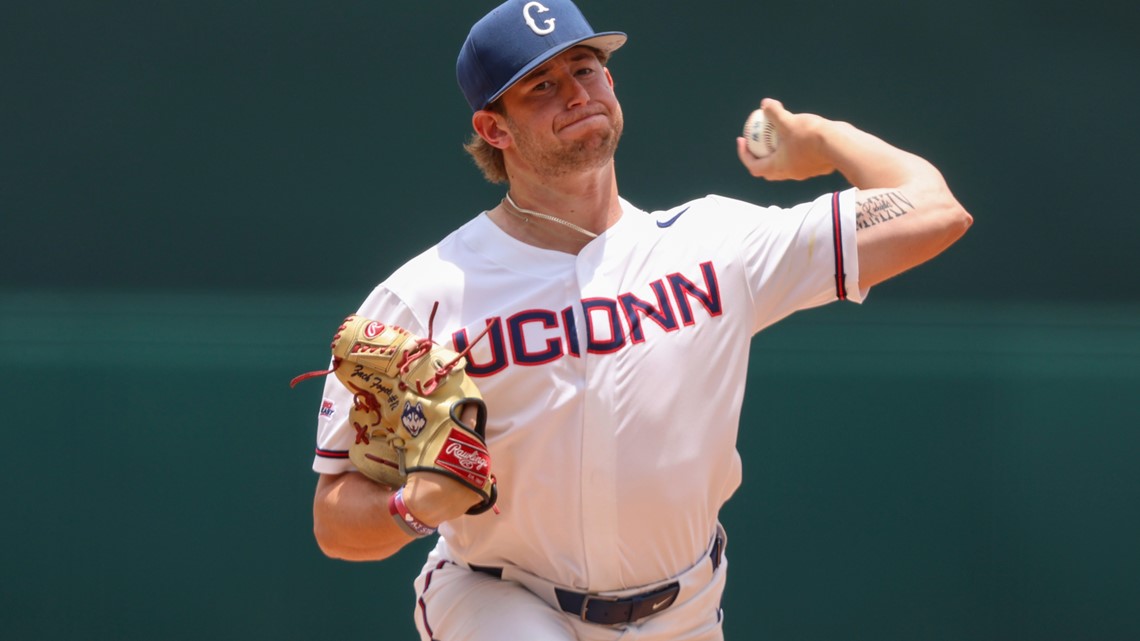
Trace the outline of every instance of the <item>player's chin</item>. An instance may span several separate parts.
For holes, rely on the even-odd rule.
[[[601,166],[612,159],[616,151],[618,139],[616,133],[608,132],[606,134],[573,141],[566,146],[566,158],[577,158],[580,163],[593,167]]]

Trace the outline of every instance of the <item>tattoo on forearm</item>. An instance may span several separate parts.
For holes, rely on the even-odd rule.
[[[873,196],[866,200],[856,202],[857,213],[856,218],[856,229],[865,229],[878,224],[904,215],[909,212],[914,210],[913,204],[899,191],[892,191],[879,195]]]

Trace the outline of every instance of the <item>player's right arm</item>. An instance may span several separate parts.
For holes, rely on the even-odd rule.
[[[847,123],[829,120],[812,114],[792,114],[777,101],[768,99],[761,104],[765,114],[775,125],[780,138],[780,145],[774,153],[764,158],[756,158],[747,151],[743,138],[738,139],[738,155],[753,175],[771,180],[801,180],[838,171],[856,188],[856,218],[860,281],[859,286],[865,290],[936,256],[960,238],[972,223],[972,218],[952,194],[940,172],[925,159],[897,148]]]

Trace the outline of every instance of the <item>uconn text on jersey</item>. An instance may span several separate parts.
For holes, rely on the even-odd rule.
[[[722,305],[716,271],[711,261],[700,264],[700,284],[680,273],[674,273],[648,283],[653,300],[645,300],[631,293],[623,293],[614,298],[582,298],[580,317],[585,323],[585,352],[592,354],[613,353],[629,345],[638,345],[646,340],[647,323],[652,323],[665,332],[672,332],[697,324],[699,308],[710,318],[722,315]],[[490,330],[468,357],[467,373],[476,377],[493,375],[510,364],[533,366],[552,362],[565,356],[580,357],[584,350],[579,340],[578,321],[572,306],[560,310],[538,309],[521,310],[508,316],[486,319]],[[462,352],[468,347],[470,338],[467,329],[453,332],[454,350]]]

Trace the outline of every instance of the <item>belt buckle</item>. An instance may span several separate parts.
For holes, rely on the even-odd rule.
[[[598,601],[602,602],[615,603],[624,599],[615,596],[599,595],[587,593],[583,600],[579,615],[583,622],[594,623],[587,618],[587,614],[591,601]]]

